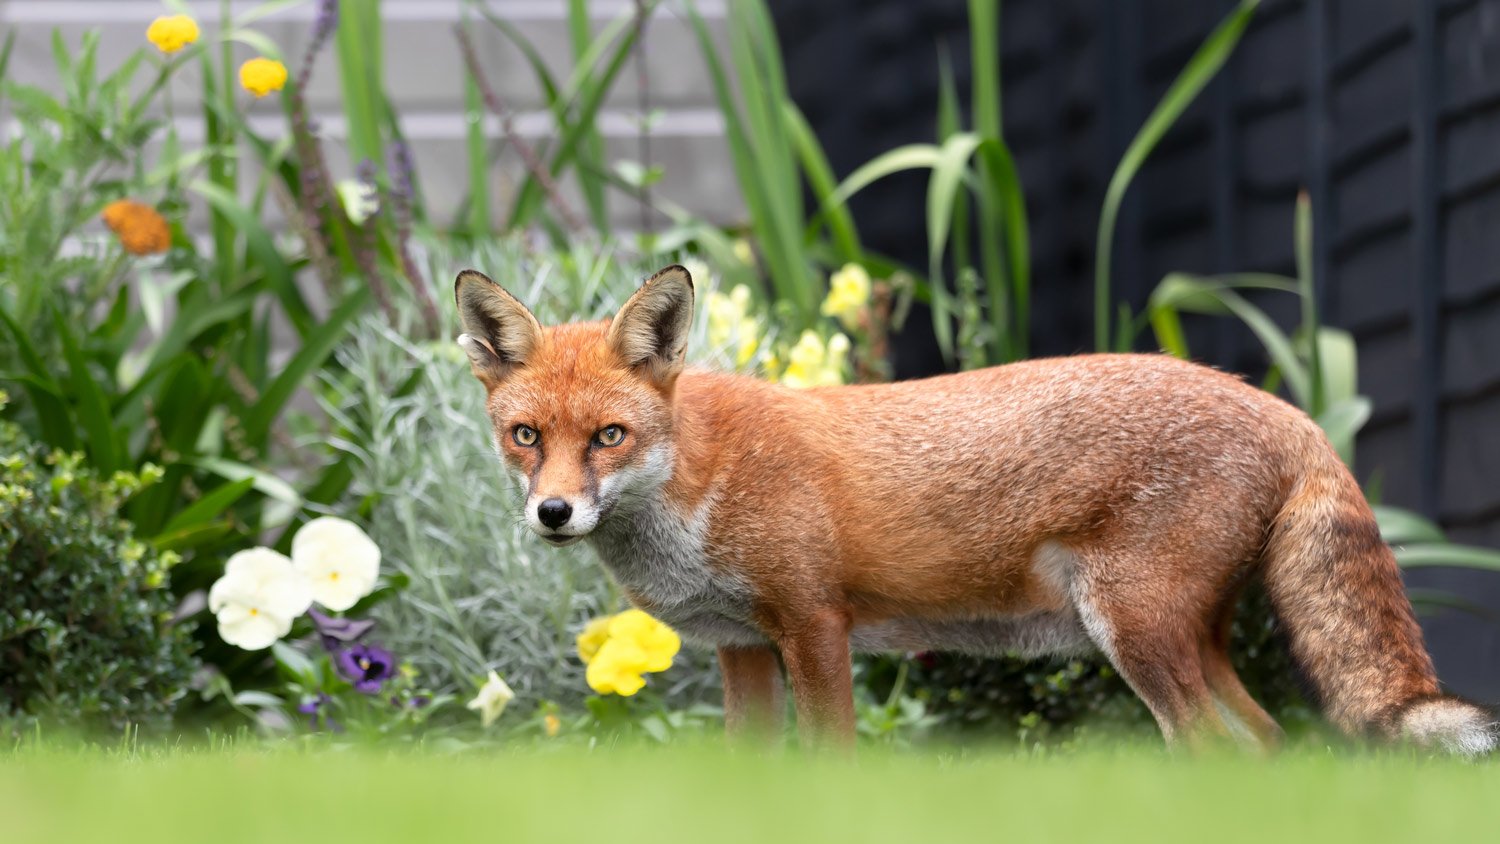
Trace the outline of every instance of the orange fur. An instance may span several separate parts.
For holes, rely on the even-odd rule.
[[[1230,732],[1221,712],[1232,713],[1258,742],[1273,743],[1279,731],[1241,685],[1227,659],[1227,619],[1246,577],[1260,574],[1331,717],[1342,728],[1442,741],[1450,714],[1472,727],[1478,717],[1456,701],[1411,720],[1410,707],[1437,699],[1438,686],[1393,560],[1354,481],[1315,424],[1295,407],[1223,373],[1160,355],[1096,355],[1033,361],[910,382],[799,391],[745,377],[683,368],[681,345],[693,300],[686,272],[673,266],[652,278],[612,322],[538,328],[468,274],[459,280],[459,303],[481,316],[465,325],[487,343],[469,345],[504,460],[527,479],[528,507],[555,497],[596,521],[584,532],[633,601],[696,639],[721,648],[731,726],[762,718],[777,687],[775,655],[786,665],[804,732],[845,742],[853,738],[850,648],[1042,653],[1102,651],[1152,709],[1168,739],[1193,742]],[[616,447],[600,447],[597,432],[615,424],[627,433]],[[519,424],[541,432],[537,446],[521,446],[512,435]],[[525,359],[494,364],[500,346],[527,350]]]

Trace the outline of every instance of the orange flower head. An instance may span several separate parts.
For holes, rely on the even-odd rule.
[[[167,221],[152,207],[132,200],[122,199],[110,203],[103,209],[101,216],[104,222],[116,235],[127,252],[140,256],[158,254],[167,251],[171,244],[171,232]]]

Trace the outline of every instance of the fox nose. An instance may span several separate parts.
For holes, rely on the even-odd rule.
[[[540,522],[545,526],[554,530],[566,524],[572,513],[572,508],[570,504],[561,498],[550,498],[543,501],[538,505],[537,516]]]

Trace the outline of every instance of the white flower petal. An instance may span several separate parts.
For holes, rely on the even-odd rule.
[[[233,612],[227,612],[220,615],[218,628],[221,638],[227,643],[245,650],[260,650],[271,646],[291,629],[291,620],[278,618],[268,613],[253,613],[237,610]]]
[[[339,611],[347,610],[373,590],[378,577],[381,554],[377,545],[354,523],[334,517],[320,517],[309,522],[298,531],[292,541],[292,558],[294,566],[307,578],[314,600],[330,610]]]

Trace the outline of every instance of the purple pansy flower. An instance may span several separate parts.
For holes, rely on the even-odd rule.
[[[335,660],[340,672],[353,683],[355,690],[367,694],[377,693],[385,681],[394,676],[396,669],[394,654],[377,646],[358,643],[336,652]]]
[[[362,638],[376,623],[372,620],[360,620],[330,616],[310,607],[308,614],[312,620],[324,647],[330,653],[337,654],[348,644]]]

